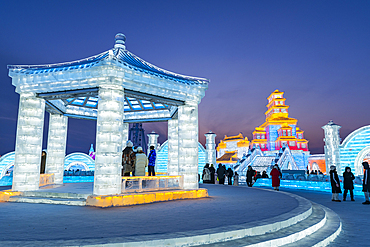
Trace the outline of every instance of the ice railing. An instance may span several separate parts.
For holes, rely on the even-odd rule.
[[[122,183],[121,192],[124,193],[130,192],[134,192],[153,191],[164,190],[183,189],[183,176],[179,175],[177,176],[149,176],[151,177],[146,176],[124,177],[122,179]]]

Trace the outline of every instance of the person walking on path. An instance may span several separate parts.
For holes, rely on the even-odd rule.
[[[270,174],[272,178],[272,187],[274,187],[274,191],[275,190],[279,191],[280,183],[281,172],[280,171],[277,164],[275,164],[271,172],[270,173]]]
[[[209,168],[209,164],[207,163],[204,167],[203,171],[202,176],[203,183],[210,183],[211,179],[211,174]]]
[[[251,166],[248,166],[246,177],[246,180],[248,187],[252,187],[253,183],[253,178],[255,175],[255,170],[253,170]]]
[[[148,160],[147,156],[144,153],[142,149],[143,148],[139,146],[137,149],[137,152],[135,162],[135,176],[145,176],[145,169],[148,165]]]
[[[215,184],[215,169],[212,163],[211,166],[209,167],[211,178],[210,184],[211,182],[211,184]]]
[[[341,202],[341,200],[339,200],[339,193],[342,193],[340,185],[340,181],[336,170],[336,166],[332,165],[330,167],[330,178],[332,190],[332,201],[339,202]]]
[[[134,152],[132,148],[133,147],[133,143],[131,141],[127,141],[126,146],[122,153],[122,175],[125,176],[130,176],[130,174],[133,170],[133,167],[135,159]]]
[[[363,204],[368,205],[370,204],[369,198],[370,188],[370,170],[368,162],[363,162],[362,164],[365,170],[364,172],[363,183],[363,190],[365,198],[365,202],[361,203]]]
[[[232,169],[229,167],[227,171],[228,183],[228,185],[232,185],[232,179],[234,174]]]
[[[343,174],[343,186],[344,190],[343,197],[343,201],[346,201],[346,197],[349,189],[350,192],[351,200],[351,201],[355,201],[353,192],[354,188],[353,181],[355,178],[354,174],[351,172],[351,168],[346,166],[345,171]]]
[[[220,163],[218,168],[217,171],[217,175],[219,182],[219,184],[224,184],[225,179],[225,175],[226,171],[222,164]]]
[[[155,176],[155,166],[156,156],[156,152],[154,146],[150,146],[150,152],[148,158],[149,162],[148,167],[148,175],[151,176]]]
[[[239,176],[237,172],[235,172],[234,179],[234,186],[238,186],[239,185],[238,180],[239,182]]]

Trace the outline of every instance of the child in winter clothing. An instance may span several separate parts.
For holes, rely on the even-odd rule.
[[[349,189],[350,192],[351,200],[351,201],[355,201],[353,192],[354,188],[353,181],[355,178],[354,174],[351,172],[351,168],[346,166],[345,171],[343,174],[343,186],[344,190],[343,197],[343,201],[346,201],[346,197]]]
[[[235,172],[234,179],[234,186],[238,186],[239,176],[237,172]]]

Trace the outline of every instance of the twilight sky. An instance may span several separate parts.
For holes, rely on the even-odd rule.
[[[321,127],[331,120],[342,126],[341,133],[342,140],[355,129],[370,124],[369,100],[370,96],[370,1],[246,1],[219,1],[213,0],[205,1],[148,1],[0,1],[0,155],[14,150],[19,96],[12,85],[6,66],[10,64],[42,64],[72,61],[98,54],[113,47],[115,34],[122,31],[127,37],[126,46],[128,50],[147,61],[165,69],[182,74],[210,78],[209,88],[199,107],[199,140],[205,142],[204,134],[210,130],[217,134],[217,142],[226,135],[235,135],[241,132],[251,140],[254,128],[265,122],[266,98],[276,89],[285,92],[286,103],[289,107],[290,117],[298,118],[298,126],[305,131],[311,153],[323,153],[323,131]],[[95,121],[69,119],[67,153],[79,151],[87,152],[91,143],[95,143]],[[153,130],[160,134],[160,143],[167,139],[167,123],[143,124],[148,134]],[[46,149],[48,118],[46,113],[44,144]]]

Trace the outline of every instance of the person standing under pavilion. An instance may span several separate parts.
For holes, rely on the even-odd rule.
[[[154,146],[150,146],[150,152],[148,158],[149,162],[148,167],[148,172],[149,176],[155,176],[155,168],[156,156],[156,152]]]

